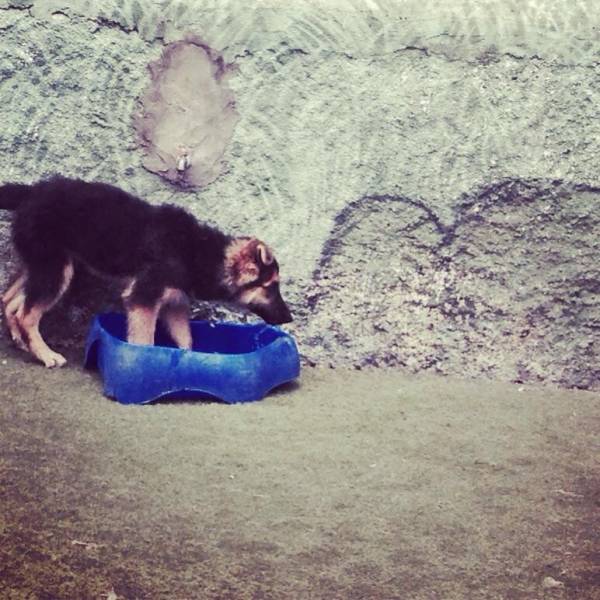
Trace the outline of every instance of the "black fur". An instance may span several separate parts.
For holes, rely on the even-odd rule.
[[[19,184],[9,183],[0,187],[0,209],[13,210],[17,208],[29,193],[31,186],[24,184]]]
[[[32,185],[8,184],[0,187],[0,208],[16,210],[12,231],[14,244],[27,269],[28,276],[26,288],[28,306],[54,297],[60,285],[62,270],[68,260],[86,265],[95,271],[114,277],[136,277],[136,282],[128,302],[148,307],[156,302],[166,287],[178,288],[199,299],[208,300],[228,300],[229,293],[222,283],[222,269],[225,249],[232,238],[211,227],[200,223],[184,209],[171,205],[154,206],[116,187],[101,183],[88,183],[80,180],[56,177]]]

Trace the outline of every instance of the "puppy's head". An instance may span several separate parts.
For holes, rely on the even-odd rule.
[[[281,324],[291,322],[292,316],[288,307],[282,298],[279,287],[279,268],[271,250],[267,245],[255,238],[243,238],[234,238],[226,249],[223,280],[232,300],[256,314],[268,323],[273,324]]]

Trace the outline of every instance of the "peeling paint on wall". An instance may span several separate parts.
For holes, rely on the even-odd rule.
[[[237,119],[233,94],[226,82],[231,69],[217,53],[194,37],[167,45],[160,59],[149,65],[151,82],[140,100],[140,110],[134,120],[140,143],[145,153],[143,165],[150,171],[184,187],[199,187],[208,185],[220,175],[223,169],[222,156],[232,136]]]

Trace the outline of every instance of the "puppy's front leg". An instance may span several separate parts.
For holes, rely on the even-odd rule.
[[[157,280],[157,274],[149,267],[140,277],[132,279],[123,292],[122,296],[127,315],[127,341],[132,344],[147,345],[154,345],[155,333],[158,317],[162,303],[162,296],[165,290]]]
[[[127,307],[127,339],[129,343],[144,345],[153,345],[156,326],[159,310],[159,304],[152,307],[138,306],[131,306]]]
[[[170,305],[165,307],[163,314],[163,319],[170,335],[179,348],[188,349],[192,349],[192,336],[189,321],[190,316],[188,308],[183,306],[172,306]]]
[[[190,312],[188,300],[184,293],[179,290],[173,289],[167,289],[163,298],[164,304],[162,312],[162,318],[170,335],[177,346],[183,349],[192,349],[192,337],[189,320],[190,320]]]

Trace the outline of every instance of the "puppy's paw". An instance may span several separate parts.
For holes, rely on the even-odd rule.
[[[65,365],[67,361],[65,357],[60,354],[50,350],[48,352],[44,352],[38,357],[44,364],[46,368],[57,368],[61,367]]]

